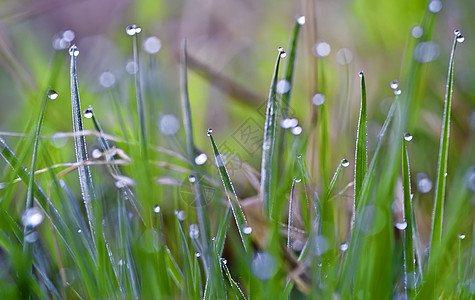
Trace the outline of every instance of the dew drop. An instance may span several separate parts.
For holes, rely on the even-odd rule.
[[[79,55],[79,51],[76,45],[72,45],[69,49],[69,54],[72,56],[77,57]]]
[[[462,234],[459,234],[458,238],[459,236],[459,239],[464,240],[466,236],[467,235],[460,233]]]
[[[106,88],[110,88],[111,87],[115,84],[116,80],[116,79],[113,73],[106,71],[108,72],[103,72],[99,77],[99,83],[102,87]]]
[[[132,75],[137,73],[138,71],[138,66],[134,61],[130,61],[128,62],[127,63],[125,68],[127,72],[128,73]]]
[[[161,212],[161,207],[159,205],[155,205],[153,208],[153,212],[158,214],[159,213]]]
[[[292,242],[292,249],[297,252],[302,250],[304,246],[304,245],[303,241],[299,240],[296,240]]]
[[[288,81],[283,79],[278,82],[276,88],[276,92],[280,94],[284,94],[290,91],[291,86],[289,82]]]
[[[280,58],[285,58],[287,55],[288,54],[284,51],[281,51],[280,54]]]
[[[430,41],[424,41],[426,42],[421,42],[414,47],[413,55],[415,60],[421,63],[428,63],[433,61],[437,59],[440,53],[440,49],[438,45],[434,42]]]
[[[457,35],[456,40],[458,43],[463,43],[465,39],[463,35],[462,34],[458,34],[460,35]]]
[[[394,80],[390,82],[390,88],[394,90],[398,89],[398,81],[396,80]]]
[[[184,221],[185,219],[185,214],[183,210],[178,210],[180,211],[175,211],[175,213],[177,217],[178,220],[180,221]]]
[[[81,231],[80,227],[77,231],[78,233],[82,233],[82,229]]]
[[[227,260],[225,258],[221,258],[221,262],[226,265],[227,264]]]
[[[339,247],[339,249],[343,252],[347,251],[349,246],[348,245],[347,243],[342,243]]]
[[[424,32],[422,27],[418,25],[414,26],[411,30],[411,36],[416,39],[418,39],[422,37],[423,33]]]
[[[62,39],[66,41],[67,42],[71,42],[73,41],[75,37],[75,33],[71,30],[65,30],[62,35]]]
[[[213,130],[214,129],[210,128],[207,130],[207,135],[210,136],[212,134]]]
[[[132,36],[133,36],[141,32],[143,30],[138,25],[134,24],[126,27],[126,31],[127,35]]]
[[[88,119],[91,119],[93,116],[93,109],[91,105],[89,105],[88,108],[85,109],[83,113],[84,117]]]
[[[412,141],[413,137],[411,133],[407,132],[404,134],[404,140],[408,142],[411,141]]]
[[[199,229],[197,224],[191,224],[189,227],[189,237],[192,239],[197,239],[199,236]]]
[[[248,235],[252,233],[252,228],[248,226],[244,226],[242,232],[243,230],[243,233]]]
[[[461,34],[461,31],[459,29],[455,29],[454,31],[454,35],[457,36]]]
[[[342,159],[341,161],[341,165],[346,168],[347,167],[351,164],[350,163],[347,159]]]
[[[300,25],[304,25],[306,21],[306,20],[305,16],[301,15],[303,16],[299,16],[297,19],[297,23]]]
[[[193,255],[195,255],[195,257],[199,258],[201,255],[199,252],[197,252]]]
[[[425,173],[417,173],[416,176],[416,180],[417,184],[416,186],[418,191],[423,194],[426,193],[430,192],[433,186],[433,184],[431,180],[429,179]]]
[[[301,134],[302,132],[302,127],[298,126],[291,128],[290,130],[292,134],[296,136]]]
[[[194,175],[190,175],[188,178],[189,182],[192,183],[196,182],[196,177]]]
[[[47,97],[51,100],[56,100],[58,98],[58,94],[55,90],[51,89],[49,89],[47,93]]]
[[[34,231],[27,233],[24,237],[24,241],[28,243],[33,243],[37,241],[38,239],[38,233],[35,231]]]
[[[197,155],[194,160],[196,165],[202,165],[206,162],[208,158],[206,154],[204,153],[200,153],[202,154]]]
[[[295,178],[293,179],[296,183],[300,183],[302,181],[301,178],[297,177],[293,177]]]
[[[277,271],[277,267],[276,260],[270,253],[264,252],[258,252],[254,257],[251,264],[251,269],[253,273],[258,279],[262,280],[266,280],[272,278]]]
[[[323,104],[324,104],[325,100],[325,96],[322,94],[319,93],[315,94],[312,98],[312,103],[317,106],[319,106]]]
[[[102,152],[98,149],[94,149],[91,153],[91,155],[94,159],[98,159],[102,156]]]
[[[160,119],[158,123],[158,127],[160,132],[164,135],[167,136],[171,136],[176,134],[180,128],[180,122],[176,116],[172,114],[164,114]]]
[[[313,48],[312,51],[314,56],[320,57],[324,57],[328,56],[331,52],[331,47],[327,42],[321,41],[323,42],[316,43]]]
[[[152,37],[149,37],[144,41],[143,46],[144,50],[149,54],[154,54],[158,53],[162,46],[161,40],[158,38],[154,36],[150,36]]]
[[[466,180],[467,186],[471,191],[475,192],[475,165],[473,165],[469,167],[466,173]]]
[[[313,237],[313,244],[311,250],[314,255],[321,256],[328,251],[329,247],[329,243],[327,239],[323,236],[322,235],[318,235]]]
[[[346,48],[340,48],[336,53],[336,59],[339,64],[344,65],[349,64],[352,60],[353,56],[352,51]]]
[[[428,3],[428,8],[429,12],[434,13],[434,14],[440,12],[442,8],[442,2],[439,0],[433,0]]]
[[[398,96],[402,94],[402,90],[401,89],[397,89],[395,90],[394,91],[394,95]]]
[[[284,48],[283,47],[279,47],[277,48],[278,52],[283,52],[284,50]]]
[[[36,227],[41,224],[44,218],[44,217],[40,209],[33,207],[34,208],[27,209],[23,214],[21,219],[22,223],[25,227]]]
[[[399,222],[395,223],[395,227],[399,230],[405,230],[407,228],[407,224],[404,220],[403,222]]]
[[[362,71],[359,72],[359,77],[362,78],[363,78],[364,74],[364,72]]]

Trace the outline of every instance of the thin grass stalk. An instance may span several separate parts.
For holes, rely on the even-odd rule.
[[[78,86],[76,61],[79,51],[74,44],[69,50],[71,58],[70,63],[71,96],[73,127],[73,131],[76,133],[83,130],[82,115]],[[95,236],[94,231],[94,224],[95,226],[94,215],[92,209],[92,201],[95,201],[95,196],[93,184],[89,166],[85,165],[80,165],[78,169],[80,186],[90,228],[93,241]],[[77,162],[80,163],[88,160],[86,143],[84,135],[75,135],[74,137],[76,158]]]
[[[292,182],[289,199],[288,217],[288,221],[287,228],[288,226],[287,239],[287,248],[290,249],[292,248],[291,235],[291,229],[293,226],[293,205],[294,197],[295,185],[297,181],[297,178],[294,178]]]
[[[227,277],[230,283],[234,296],[239,300],[247,300],[243,292],[237,283],[232,277],[228,267],[227,268],[227,263],[225,259],[221,259],[220,262],[221,265],[226,274]]]
[[[283,48],[279,47],[273,75],[269,92],[264,131],[262,156],[261,167],[260,198],[261,196],[263,200],[265,213],[270,218],[273,210],[274,200],[271,195],[272,191],[272,166],[275,140],[277,105],[276,89],[277,85],[279,64],[280,64],[280,59],[286,56]]]
[[[355,209],[358,207],[360,196],[361,187],[363,183],[364,178],[366,174],[367,164],[367,108],[365,78],[364,73],[361,71],[359,75],[361,79],[361,106],[358,124],[357,138],[356,142],[355,161],[355,170],[354,185],[355,199],[354,203]]]
[[[455,34],[449,64],[444,109],[442,131],[440,141],[438,164],[437,178],[435,190],[435,201],[433,213],[432,227],[431,234],[430,253],[434,253],[435,249],[441,246],[442,230],[446,184],[447,176],[447,168],[450,128],[450,120],[452,100],[453,86],[454,62],[454,56],[460,33],[456,31]]]
[[[412,219],[413,213],[410,180],[410,168],[406,144],[402,143],[402,163],[403,185],[404,211],[404,220],[406,223],[406,227],[404,233],[404,257],[405,279],[405,284],[406,296],[408,299],[412,299],[416,296],[415,281],[414,248],[413,245],[413,232]]]

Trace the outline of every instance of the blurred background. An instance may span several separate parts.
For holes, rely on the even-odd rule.
[[[132,40],[125,32],[126,26],[136,23],[143,29],[139,35],[140,67],[147,110],[148,133],[151,144],[164,146],[183,153],[179,84],[179,54],[181,41],[187,38],[189,58],[189,87],[196,143],[209,157],[213,156],[205,133],[211,126],[219,146],[256,169],[260,166],[259,140],[253,141],[245,134],[259,129],[264,121],[263,114],[278,46],[287,48],[296,16],[303,15],[307,18],[298,42],[297,65],[291,104],[291,117],[295,117],[304,130],[308,129],[319,98],[314,94],[322,94],[329,112],[331,153],[328,157],[333,171],[343,157],[353,161],[360,96],[358,71],[365,70],[368,93],[368,138],[371,151],[394,94],[388,83],[397,79],[403,88],[405,62],[413,58],[423,65],[417,98],[420,108],[417,118],[408,128],[415,137],[409,148],[416,205],[422,214],[420,231],[427,242],[431,214],[448,63],[455,29],[460,29],[465,38],[456,53],[449,170],[450,175],[460,164],[459,157],[471,151],[471,161],[463,162],[466,166],[475,164],[475,151],[469,147],[475,128],[475,62],[473,38],[475,2],[470,0],[443,1],[311,0],[292,1],[276,0],[142,0],[138,1],[116,0],[34,0],[1,0],[0,5],[0,132],[29,133],[37,117],[41,91],[54,54],[64,56],[64,63],[60,69],[55,89],[60,97],[48,110],[44,127],[44,134],[72,131],[69,92],[68,47],[75,42],[81,53],[78,59],[78,77],[83,109],[92,105],[106,132],[122,136],[110,95],[117,97],[126,107],[134,102],[133,75],[138,69],[132,60]],[[55,141],[57,162],[74,161],[73,140]],[[253,195],[248,183],[240,174],[242,168],[239,164],[229,170],[242,199]],[[345,171],[340,190],[351,181],[353,173]],[[432,31],[426,34],[419,25],[425,20],[429,20]],[[475,178],[467,179],[471,189],[475,190]],[[10,136],[8,140],[13,146],[18,139]],[[309,150],[306,158],[311,159],[315,154]],[[317,162],[311,165],[314,171],[319,168]],[[85,122],[85,127],[92,128],[92,124]]]

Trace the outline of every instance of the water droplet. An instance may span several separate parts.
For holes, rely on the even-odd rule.
[[[243,231],[244,234],[248,234],[247,235],[252,233],[252,228],[248,226],[244,226],[242,231]]]
[[[413,52],[414,58],[417,61],[421,63],[428,63],[433,61],[437,59],[440,53],[439,46],[434,42],[429,41],[425,41],[420,43],[416,45]]]
[[[285,58],[287,55],[288,54],[284,51],[281,51],[280,54],[280,58]]]
[[[292,242],[292,249],[297,252],[302,250],[304,245],[303,241],[301,240],[296,240]]]
[[[161,40],[158,38],[154,36],[150,36],[152,37],[149,37],[144,41],[143,46],[144,50],[149,54],[154,54],[158,53],[162,46]]]
[[[168,136],[175,135],[178,131],[180,128],[180,122],[176,116],[172,114],[164,114],[160,119],[157,125],[158,125],[159,130],[163,135]]]
[[[216,237],[212,237],[211,240],[214,241],[216,240]]]
[[[125,187],[127,186],[131,186],[135,185],[135,181],[131,178],[123,175],[116,175],[115,177],[116,181],[115,184],[116,188],[120,189]]]
[[[84,117],[88,119],[91,119],[93,116],[93,109],[91,105],[89,105],[88,108],[85,109],[83,113]]]
[[[213,130],[214,129],[210,128],[207,130],[207,135],[210,136],[212,134]]]
[[[326,253],[329,248],[329,243],[325,237],[320,235],[316,235],[318,236],[314,236],[313,241],[313,245],[311,249],[313,254],[319,256],[324,255],[322,254]]]
[[[298,124],[298,120],[294,118],[284,118],[286,119],[282,119],[280,122],[281,127],[285,129],[296,127]]]
[[[72,45],[69,49],[69,54],[72,56],[77,57],[79,55],[79,51],[76,45]]]
[[[283,47],[279,47],[277,48],[278,52],[283,52],[284,50],[284,48]]]
[[[58,94],[55,90],[51,89],[49,89],[47,93],[47,97],[51,100],[56,100],[58,98]]]
[[[178,220],[180,221],[184,221],[185,219],[185,214],[183,210],[178,210],[180,211],[175,211],[175,213],[177,217]]]
[[[192,183],[196,182],[196,177],[193,175],[189,175],[188,179],[190,183]]]
[[[78,233],[82,233],[82,229],[81,231],[80,227],[77,231]]]
[[[394,90],[398,89],[398,81],[396,80],[394,80],[390,82],[390,88]]]
[[[98,159],[102,156],[102,152],[100,150],[96,148],[97,149],[94,149],[91,153],[92,158],[97,159]]]
[[[159,205],[155,205],[153,208],[153,212],[158,214],[159,213],[161,212],[161,207]]]
[[[405,230],[407,228],[407,224],[404,220],[403,222],[399,222],[395,223],[395,227],[399,230]]]
[[[38,233],[35,231],[34,231],[27,233],[24,237],[24,241],[28,243],[33,243],[37,241],[38,239]]]
[[[421,38],[424,32],[422,27],[418,25],[414,26],[411,30],[411,35],[412,37],[417,39]]]
[[[349,64],[352,60],[352,51],[346,48],[340,48],[336,53],[336,59],[339,64],[344,65]]]
[[[289,82],[288,81],[283,79],[284,80],[279,80],[276,87],[276,92],[280,94],[284,94],[290,91],[291,86]]]
[[[292,134],[296,136],[301,134],[302,132],[302,127],[298,126],[291,128],[290,130]]]
[[[343,252],[347,251],[349,246],[348,245],[347,243],[342,243],[339,248],[342,252]]]
[[[142,30],[138,25],[134,24],[126,27],[126,31],[127,35],[132,36],[133,36],[141,32]]]
[[[195,257],[199,258],[201,255],[199,252],[197,252],[193,255],[195,255]]]
[[[397,89],[395,90],[394,91],[394,95],[398,96],[402,94],[402,90],[401,89]]]
[[[303,16],[298,16],[297,19],[297,23],[300,25],[304,25],[306,21],[306,20],[305,16],[301,15]]]
[[[448,175],[447,171],[445,174],[444,172],[444,177],[447,177]]]
[[[208,158],[206,154],[204,153],[203,153],[199,154],[199,155],[195,157],[195,164],[198,165],[202,165],[206,162]]]
[[[71,30],[65,30],[62,35],[62,39],[66,41],[67,42],[71,42],[73,41],[75,37],[75,33]]]
[[[269,279],[273,277],[277,270],[277,266],[275,258],[269,253],[265,252],[258,252],[254,257],[251,264],[251,269],[254,274],[257,278],[261,280],[265,280]]]
[[[416,174],[417,190],[422,194],[430,192],[433,186],[433,184],[431,180],[429,179],[425,173],[418,173]]]
[[[461,235],[460,233],[458,237],[460,237],[458,238],[462,240],[465,239],[466,235],[461,233]]]
[[[25,227],[36,227],[41,224],[44,218],[44,217],[40,209],[33,207],[34,208],[27,209],[23,214],[21,219],[22,223]]]
[[[189,237],[192,239],[197,239],[199,236],[199,229],[197,224],[191,224],[189,227]]]
[[[110,88],[111,87],[115,84],[116,80],[116,79],[113,73],[109,72],[103,72],[99,77],[99,83],[102,87],[106,88]]]
[[[412,141],[413,137],[411,134],[412,133],[406,132],[404,135],[404,140],[408,142],[411,141]]]
[[[442,2],[439,0],[433,0],[428,3],[428,8],[429,12],[434,13],[434,14],[440,12],[442,8]]]
[[[221,262],[226,265],[227,264],[227,260],[225,258],[221,258]]]
[[[341,161],[341,165],[346,168],[347,167],[351,164],[350,163],[347,159],[342,159]]]
[[[130,61],[128,62],[127,63],[125,68],[127,72],[128,73],[132,75],[137,73],[138,71],[138,66],[134,61]]]
[[[458,34],[460,35],[457,35],[456,40],[458,43],[463,43],[465,39],[463,35],[462,34]]]
[[[331,46],[326,42],[322,41],[315,44],[312,50],[314,56],[320,57],[324,57],[328,56],[331,52]]]
[[[359,77],[362,78],[363,78],[364,74],[364,72],[362,71],[359,72]]]
[[[312,103],[317,106],[319,106],[323,104],[324,104],[325,100],[325,96],[322,94],[319,93],[315,94],[312,98]]]
[[[455,29],[454,31],[454,35],[457,36],[461,34],[461,31],[459,29]]]
[[[302,181],[301,178],[297,177],[293,177],[295,178],[293,179],[296,183],[300,183]]]

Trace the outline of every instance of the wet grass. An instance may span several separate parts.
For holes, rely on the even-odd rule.
[[[418,117],[414,114],[414,94],[419,88],[422,64],[412,57],[413,49],[409,47],[400,78],[401,88],[393,82],[394,95],[373,147],[369,148],[370,103],[365,86],[381,84],[375,77],[359,73],[361,88],[359,121],[354,126],[353,139],[347,153],[354,153],[355,161],[334,157],[330,134],[333,107],[329,97],[317,107],[311,107],[309,124],[282,126],[292,121],[290,95],[294,92],[299,34],[305,20],[299,16],[290,35],[289,52],[279,47],[273,71],[267,70],[271,83],[261,126],[262,144],[257,155],[257,164],[240,160],[242,172],[237,175],[231,171],[236,160],[221,142],[221,128],[208,129],[209,146],[202,151],[197,145],[207,136],[193,125],[201,116],[193,111],[193,94],[188,77],[188,51],[184,40],[180,53],[180,91],[183,132],[173,131],[172,119],[158,136],[146,128],[150,98],[144,91],[139,46],[140,27],[127,27],[127,34],[132,36],[132,50],[137,73],[125,83],[134,86],[130,116],[125,118],[119,101],[113,99],[118,121],[114,132],[122,132],[123,137],[109,136],[90,105],[83,113],[79,93],[78,74],[78,50],[74,45],[69,49],[70,67],[70,87],[75,163],[60,172],[51,151],[54,140],[41,134],[52,108],[51,88],[55,88],[55,80],[49,79],[46,90],[39,92],[42,106],[34,109],[38,123],[29,126],[30,135],[23,137],[13,149],[8,141],[0,137],[0,153],[8,168],[3,172],[0,193],[0,263],[4,268],[0,275],[0,298],[79,299],[177,299],[325,298],[388,299],[392,298],[423,299],[442,297],[468,299],[474,296],[473,242],[471,233],[459,233],[473,227],[473,212],[467,209],[471,195],[466,178],[473,175],[467,166],[473,157],[473,136],[466,152],[452,159],[449,153],[450,131],[456,45],[463,42],[460,32],[455,32],[450,58],[440,140],[439,159],[434,164],[437,175],[430,244],[422,249],[415,202],[410,160],[417,148],[411,146],[412,135],[406,133]],[[90,148],[85,144],[88,125],[95,129]],[[456,174],[447,174],[449,162],[459,165]],[[280,79],[290,88],[279,93]],[[432,22],[426,22],[424,29],[431,35]],[[83,117],[92,121],[83,125]],[[278,76],[283,63],[283,76]],[[208,160],[203,151],[214,158]],[[270,61],[274,53],[266,56]]]

